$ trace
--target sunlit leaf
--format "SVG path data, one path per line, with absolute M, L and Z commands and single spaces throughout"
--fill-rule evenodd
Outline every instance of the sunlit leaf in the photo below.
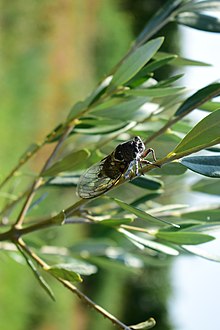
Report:
M 168 232 L 158 231 L 155 236 L 160 239 L 168 241 L 175 244 L 182 245 L 195 245 L 200 244 L 211 241 L 215 239 L 213 236 L 205 234 L 194 232 Z
M 195 156 L 193 157 L 186 157 L 180 160 L 181 163 L 189 169 L 197 173 L 210 177 L 220 178 L 220 156 Z
M 208 115 L 197 124 L 182 140 L 173 151 L 172 154 L 179 154 L 183 153 L 183 154 L 187 152 L 187 154 L 197 151 L 212 145 L 218 144 L 220 141 L 219 126 L 220 128 L 220 110 L 216 110 Z
M 213 261 L 220 262 L 220 255 L 218 255 L 214 253 L 209 252 L 204 249 L 200 247 L 195 246 L 191 246 L 183 245 L 182 247 L 187 251 L 193 254 L 208 260 Z
M 58 176 L 47 181 L 46 185 L 50 185 L 64 187 L 73 187 L 77 186 L 79 179 L 80 176 L 79 175 L 75 175 L 67 174 L 68 175 L 64 175 Z
M 176 256 L 180 253 L 175 249 L 171 247 L 151 240 L 146 238 L 141 237 L 132 233 L 122 228 L 119 228 L 118 231 L 125 235 L 131 242 L 141 249 L 142 249 L 145 247 L 152 249 L 156 251 L 164 253 L 169 255 Z
M 199 108 L 200 110 L 209 111 L 209 112 L 214 111 L 220 109 L 220 102 L 209 101 L 199 106 Z
M 81 164 L 88 158 L 90 154 L 88 150 L 84 149 L 72 153 L 68 155 L 61 160 L 52 165 L 51 167 L 46 170 L 42 173 L 42 176 L 55 176 L 60 173 L 62 172 L 74 170 L 78 169 L 80 165 Z
M 124 61 L 119 67 L 113 76 L 113 78 L 110 84 L 110 86 L 118 86 L 122 85 L 132 78 L 153 56 L 157 51 L 159 49 L 163 42 L 164 38 L 160 37 L 150 41 L 146 44 L 138 48 L 127 57 Z
M 178 225 L 170 223 L 170 222 L 165 220 L 154 217 L 144 211 L 134 207 L 118 199 L 114 198 L 113 200 L 123 209 L 129 212 L 130 212 L 143 220 L 147 221 L 150 224 L 158 225 L 160 222 L 165 223 L 171 225 L 175 227 L 179 227 Z
M 45 270 L 47 270 L 47 271 L 53 275 L 53 276 L 58 277 L 71 282 L 82 282 L 82 279 L 79 274 L 75 272 L 75 267 L 70 264 L 58 264 L 56 265 L 51 266 Z

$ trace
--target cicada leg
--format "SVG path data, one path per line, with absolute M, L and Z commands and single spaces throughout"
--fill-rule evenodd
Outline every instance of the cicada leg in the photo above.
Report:
M 142 169 L 142 164 L 148 164 L 153 165 L 157 167 L 161 167 L 162 166 L 153 163 L 143 158 L 147 157 L 147 155 L 151 153 L 152 155 L 152 157 L 155 163 L 157 161 L 154 149 L 150 148 L 146 149 L 148 150 L 145 150 L 140 161 L 140 166 Z
M 129 164 L 128 168 L 124 174 L 124 178 L 127 179 L 132 176 L 130 175 L 133 167 L 134 165 L 134 161 L 133 161 Z M 136 164 L 136 161 L 135 162 Z M 136 165 L 135 166 L 136 168 Z

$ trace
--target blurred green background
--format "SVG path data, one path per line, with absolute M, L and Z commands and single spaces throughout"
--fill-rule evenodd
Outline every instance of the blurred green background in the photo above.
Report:
M 0 174 L 2 179 L 16 163 L 21 155 L 32 142 L 42 141 L 47 133 L 65 118 L 71 106 L 77 101 L 84 98 L 101 77 L 107 73 L 126 51 L 134 38 L 148 19 L 160 6 L 165 1 L 87 0 L 46 0 L 42 1 L 2 0 L 0 6 L 1 15 L 0 46 L 0 72 L 1 76 L 0 89 L 0 126 Z M 95 312 L 91 311 L 69 292 L 49 278 L 47 279 L 53 288 L 56 298 L 55 304 L 48 298 L 26 266 L 13 262 L 17 255 L 0 253 L 1 264 L 0 271 L 1 284 L 0 289 L 0 330 L 24 330 L 28 329 L 47 330 L 104 330 L 116 329 L 109 322 Z M 169 276 L 169 264 L 161 268 L 151 267 L 140 275 L 118 270 L 105 269 L 85 280 L 82 289 L 97 302 L 128 324 L 138 322 L 152 316 L 156 318 L 158 323 L 157 330 L 165 330 L 172 329 L 167 314 L 166 302 L 170 293 Z M 68 228 L 47 230 L 38 237 L 61 246 L 79 240 L 88 235 L 88 228 L 75 225 L 71 232 Z M 169 35 L 164 44 L 164 50 L 174 51 L 176 36 L 176 27 L 171 25 L 159 35 Z M 39 169 L 50 146 L 36 157 L 27 170 L 27 177 Z M 59 211 L 63 204 L 67 205 L 71 203 L 73 191 L 68 190 L 60 199 Z M 160 72 L 161 76 L 168 73 Z M 172 39 L 172 45 L 168 42 Z M 0 198 L 5 199 L 4 194 Z

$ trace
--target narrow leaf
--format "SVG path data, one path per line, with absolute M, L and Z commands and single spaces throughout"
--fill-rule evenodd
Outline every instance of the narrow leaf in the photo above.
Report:
M 175 116 L 181 116 L 186 114 L 193 110 L 193 109 L 197 108 L 202 104 L 206 102 L 216 96 L 220 95 L 220 83 L 216 83 L 207 86 L 199 90 L 183 102 L 182 104 L 177 110 L 175 114 Z
M 172 61 L 171 64 L 175 66 L 210 66 L 210 64 L 203 62 L 190 59 L 182 57 L 178 56 L 180 55 L 175 55 L 175 57 Z M 172 54 L 168 53 L 167 53 L 159 51 L 159 52 L 156 53 L 153 58 L 158 60 L 162 60 L 162 59 L 167 57 L 167 56 Z
M 162 190 L 158 191 L 154 193 L 148 194 L 134 200 L 130 205 L 135 207 L 141 204 L 143 204 L 147 201 L 154 199 L 158 197 L 162 194 Z
M 155 236 L 160 239 L 162 239 L 170 242 L 176 244 L 183 245 L 195 245 L 205 243 L 211 241 L 215 239 L 214 237 L 206 234 L 203 234 L 195 232 L 168 232 L 158 231 Z
M 157 179 L 150 176 L 144 175 L 146 176 L 141 177 L 137 177 L 131 181 L 129 183 L 145 189 L 153 190 L 157 190 L 163 187 L 163 182 Z
M 79 274 L 74 271 L 74 267 L 71 266 L 71 264 L 56 264 L 58 265 L 54 265 L 46 269 L 47 271 L 53 275 L 53 276 L 58 277 L 71 282 L 82 282 L 82 279 Z
M 90 154 L 88 150 L 84 149 L 76 152 L 74 152 L 68 155 L 61 160 L 54 164 L 49 168 L 43 172 L 42 176 L 55 176 L 61 172 L 76 170 L 82 162 L 89 157 Z
M 46 185 L 51 185 L 63 187 L 73 187 L 77 186 L 79 179 L 80 176 L 68 174 L 69 175 L 66 175 L 58 176 L 47 181 Z
M 110 75 L 109 77 L 105 78 L 97 88 L 83 101 L 78 102 L 72 107 L 68 116 L 68 120 L 71 120 L 75 118 L 78 118 L 82 112 L 86 109 L 96 100 L 101 96 L 109 84 L 112 78 Z
M 133 234 L 126 230 L 122 228 L 119 228 L 118 231 L 123 234 L 135 245 L 141 249 L 142 249 L 145 247 L 170 255 L 175 256 L 176 256 L 180 253 L 175 249 L 173 248 L 157 242 L 141 237 Z
M 204 179 L 199 181 L 190 187 L 194 191 L 202 192 L 204 193 L 216 195 L 220 195 L 220 180 L 218 179 L 212 180 L 208 179 Z
M 118 199 L 113 198 L 114 201 L 123 209 L 134 214 L 138 217 L 152 224 L 157 225 L 158 225 L 159 222 L 162 222 L 173 226 L 179 228 L 179 226 L 175 224 L 169 222 L 165 220 L 154 217 L 144 211 L 134 207 Z
M 21 254 L 22 254 L 26 261 L 28 266 L 29 266 L 33 273 L 35 277 L 38 281 L 42 288 L 43 288 L 53 301 L 55 301 L 55 298 L 53 292 L 50 287 L 47 283 L 43 277 L 39 272 L 35 266 L 35 264 L 33 262 L 27 255 L 20 245 L 17 245 L 17 247 Z
M 185 13 L 181 13 L 175 17 L 175 20 L 180 24 L 185 25 L 192 28 L 204 31 L 213 32 L 220 32 L 220 20 L 218 17 L 210 16 L 198 13 L 199 12 L 183 12 Z
M 211 113 L 200 121 L 182 140 L 173 151 L 172 154 L 188 153 L 187 154 L 198 151 L 212 145 L 218 144 L 220 141 L 220 136 L 219 132 L 220 124 L 220 110 L 216 110 L 215 112 Z
M 131 98 L 122 102 L 121 103 L 110 106 L 109 105 L 105 108 L 100 107 L 94 108 L 95 109 L 90 112 L 94 115 L 101 118 L 110 118 L 114 119 L 116 118 L 123 121 L 133 120 L 138 121 L 145 119 L 158 109 L 158 105 L 154 103 L 148 102 L 150 100 L 146 97 L 137 97 L 135 98 Z
M 153 17 L 148 21 L 144 28 L 138 36 L 135 41 L 134 47 L 137 45 L 143 44 L 146 40 L 150 39 L 165 23 L 163 22 L 171 21 L 173 12 L 180 7 L 183 1 L 184 0 L 175 0 L 173 1 L 166 1 L 159 11 L 157 11 Z
M 122 85 L 132 78 L 153 56 L 157 51 L 159 49 L 163 42 L 164 38 L 160 37 L 159 38 L 151 40 L 146 44 L 138 48 L 127 57 L 115 73 L 112 80 L 110 84 L 110 86 L 117 86 L 115 87 Z
M 190 209 L 185 211 L 181 213 L 181 218 L 192 219 L 193 219 L 205 222 L 204 221 L 210 222 L 211 220 L 212 222 L 220 220 L 220 208 L 218 207 L 212 206 L 201 208 L 201 206 L 199 206 L 198 209 Z
M 220 262 L 220 255 L 217 255 L 213 253 L 208 252 L 201 248 L 196 246 L 188 246 L 183 245 L 182 248 L 187 251 L 195 255 L 211 261 L 213 261 Z
M 186 172 L 187 169 L 181 164 L 179 162 L 175 161 L 170 163 L 165 164 L 159 169 L 157 168 L 153 169 L 153 174 L 164 175 L 181 175 Z
M 212 11 L 210 10 L 216 11 L 220 10 L 220 5 L 219 0 L 213 0 L 215 1 L 209 0 L 206 1 L 202 0 L 204 1 L 200 1 L 196 3 L 195 3 L 191 1 L 187 4 L 186 5 L 183 9 L 189 11 L 205 11 L 203 10 Z
M 220 178 L 220 156 L 196 156 L 192 157 L 186 157 L 180 160 L 181 163 L 185 166 L 191 170 L 195 172 L 209 177 Z
M 211 112 L 216 110 L 220 109 L 220 102 L 209 101 L 199 106 L 199 109 L 202 110 Z
M 146 96 L 150 97 L 159 98 L 178 94 L 182 92 L 184 88 L 182 87 L 167 87 L 161 88 L 157 87 L 159 88 L 143 88 L 126 90 L 125 93 L 125 94 L 133 96 L 142 96 L 142 97 Z
M 123 224 L 129 224 L 134 221 L 133 220 L 132 218 L 127 218 L 128 217 L 124 218 L 114 218 L 102 220 L 97 222 L 98 223 L 113 227 L 122 225 Z

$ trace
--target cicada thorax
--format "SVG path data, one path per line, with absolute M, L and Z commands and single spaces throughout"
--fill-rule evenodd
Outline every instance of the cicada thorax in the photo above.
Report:
M 129 165 L 129 162 L 126 161 L 122 159 L 123 160 L 116 159 L 115 156 L 115 151 L 105 158 L 102 168 L 102 170 L 99 174 L 100 177 L 104 175 L 114 180 L 120 179 L 119 178 L 123 175 L 121 174 L 125 173 Z

